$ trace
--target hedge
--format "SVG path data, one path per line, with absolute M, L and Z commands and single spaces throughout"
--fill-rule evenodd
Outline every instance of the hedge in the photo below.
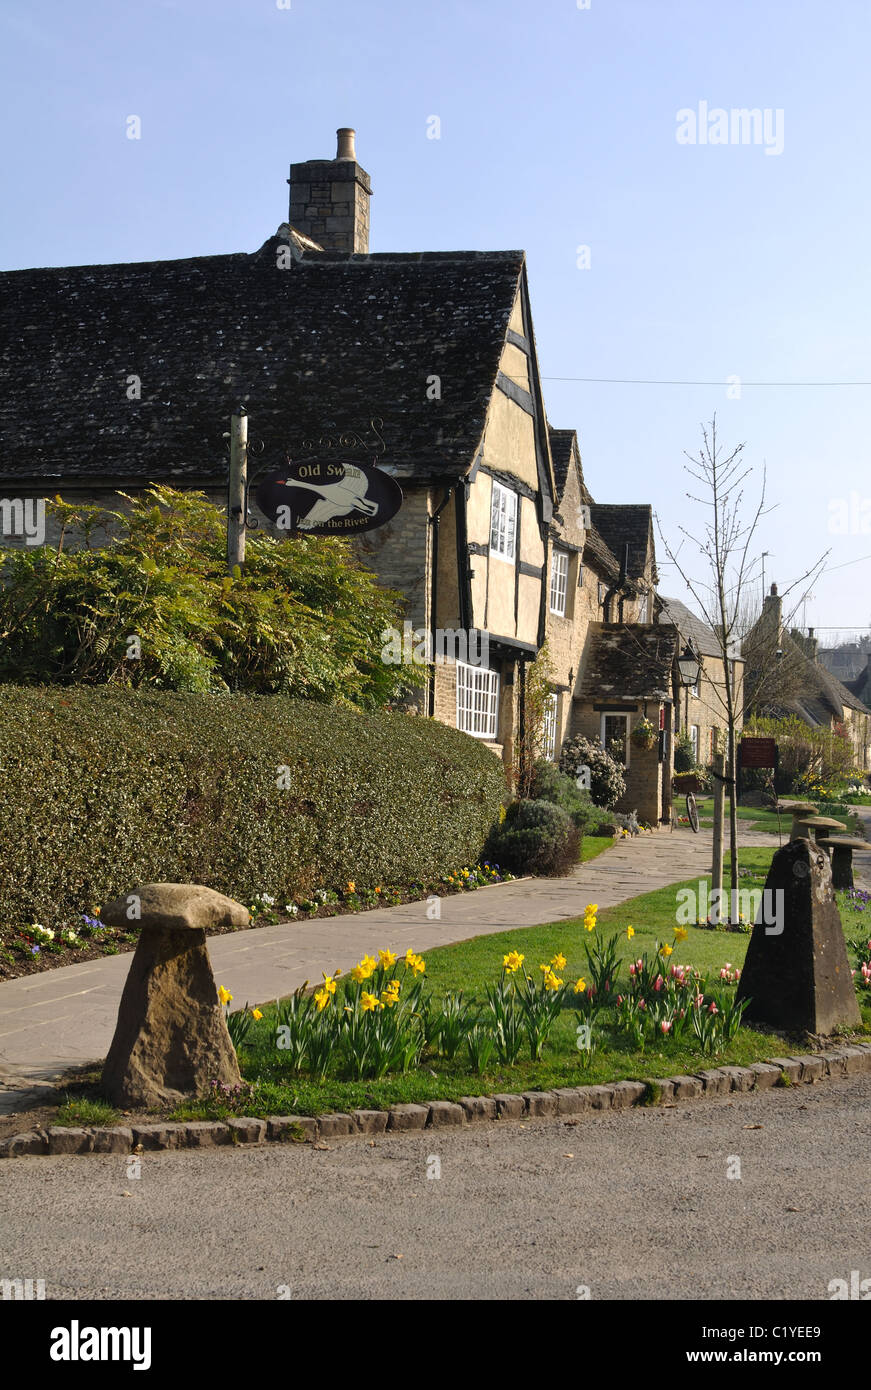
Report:
M 280 904 L 320 887 L 343 889 L 350 878 L 363 890 L 383 883 L 428 884 L 477 859 L 505 793 L 502 763 L 475 739 L 426 718 L 390 713 L 371 714 L 276 696 L 216 695 L 105 688 L 1 687 L 0 692 L 0 902 L 3 927 L 19 929 L 35 921 L 54 926 L 151 880 L 200 882 L 248 903 L 255 892 L 269 892 Z

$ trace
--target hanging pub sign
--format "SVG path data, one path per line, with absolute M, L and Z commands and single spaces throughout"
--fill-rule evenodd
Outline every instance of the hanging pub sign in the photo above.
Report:
M 257 488 L 257 501 L 260 508 L 280 530 L 320 535 L 346 535 L 381 527 L 396 514 L 402 503 L 402 491 L 394 479 L 374 465 L 327 458 L 315 459 L 287 463 L 264 479 Z
M 743 737 L 739 743 L 741 767 L 745 769 L 756 768 L 777 768 L 776 742 L 775 738 L 757 737 Z

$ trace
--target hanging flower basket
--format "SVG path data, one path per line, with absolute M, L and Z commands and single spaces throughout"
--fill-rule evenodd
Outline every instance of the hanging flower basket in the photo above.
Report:
M 703 780 L 698 773 L 692 772 L 674 773 L 673 778 L 673 787 L 675 792 L 682 795 L 698 794 L 704 791 Z
M 630 736 L 634 748 L 649 750 L 653 748 L 658 738 L 658 732 L 650 720 L 644 718 L 633 727 Z

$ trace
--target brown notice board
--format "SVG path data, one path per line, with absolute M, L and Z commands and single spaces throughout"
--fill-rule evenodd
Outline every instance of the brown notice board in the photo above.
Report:
M 776 742 L 775 738 L 753 737 L 746 737 L 741 739 L 740 746 L 740 764 L 743 769 L 756 768 L 776 768 Z

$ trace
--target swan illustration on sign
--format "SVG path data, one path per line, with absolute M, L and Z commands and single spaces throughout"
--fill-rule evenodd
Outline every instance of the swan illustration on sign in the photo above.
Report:
M 299 529 L 310 530 L 340 516 L 346 516 L 356 509 L 373 518 L 378 512 L 378 504 L 367 499 L 369 480 L 357 465 L 344 465 L 344 478 L 340 481 L 320 483 L 314 483 L 291 478 L 283 480 L 286 485 L 315 493 L 319 498 L 304 518 L 299 518 L 296 524 Z
M 391 477 L 373 465 L 351 462 L 326 461 L 322 459 L 289 464 L 282 470 L 274 472 L 260 484 L 257 493 L 258 506 L 283 531 L 304 531 L 310 534 L 330 535 L 363 531 L 383 525 L 395 515 L 402 502 L 402 491 Z

